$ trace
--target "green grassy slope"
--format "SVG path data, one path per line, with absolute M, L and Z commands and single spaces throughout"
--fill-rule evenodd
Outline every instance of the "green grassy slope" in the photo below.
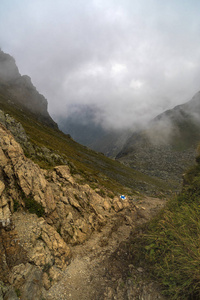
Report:
M 33 114 L 18 105 L 15 104 L 8 101 L 9 97 L 7 94 L 1 91 L 0 96 L 0 109 L 8 113 L 21 123 L 30 139 L 32 143 L 42 147 L 46 147 L 65 157 L 72 167 L 73 171 L 81 174 L 85 179 L 88 182 L 96 188 L 100 185 L 119 193 L 127 192 L 126 188 L 142 191 L 148 190 L 153 194 L 156 192 L 166 192 L 170 187 L 160 180 L 152 178 L 139 172 L 122 165 L 118 162 L 110 159 L 101 154 L 91 150 L 75 142 L 67 135 L 56 129 L 46 126 L 38 121 Z M 46 168 L 51 167 L 43 161 L 36 161 L 41 167 Z M 30 158 L 34 160 L 34 156 Z
M 142 233 L 134 239 L 132 246 L 133 256 L 136 262 L 140 261 L 140 263 L 144 266 L 157 282 L 159 282 L 163 287 L 164 294 L 171 299 L 178 299 L 182 300 L 187 299 L 196 300 L 200 299 L 200 155 L 197 159 L 197 165 L 190 169 L 185 176 L 185 182 L 182 192 L 176 198 L 171 200 L 168 205 L 160 214 L 144 227 Z
M 178 128 L 178 134 L 173 136 L 171 142 L 171 144 L 174 149 L 174 150 L 181 151 L 187 150 L 187 149 L 192 147 L 192 146 L 196 148 L 200 140 L 200 123 L 195 120 L 191 117 L 193 116 L 183 113 L 184 117 L 184 120 L 174 120 L 174 124 L 175 128 Z

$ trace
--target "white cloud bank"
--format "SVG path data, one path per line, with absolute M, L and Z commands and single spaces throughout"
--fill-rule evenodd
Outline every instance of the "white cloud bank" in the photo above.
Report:
M 183 0 L 171 0 L 167 1 L 153 0 L 107 0 L 73 0 L 33 0 L 1 0 L 0 9 L 0 45 L 3 51 L 7 52 L 14 56 L 21 73 L 29 75 L 37 88 L 48 100 L 50 113 L 55 119 L 69 114 L 73 106 L 89 105 L 97 107 L 98 113 L 95 122 L 100 122 L 106 127 L 114 128 L 127 127 L 142 124 L 164 110 L 188 100 L 200 89 L 200 2 L 196 0 L 189 1 Z

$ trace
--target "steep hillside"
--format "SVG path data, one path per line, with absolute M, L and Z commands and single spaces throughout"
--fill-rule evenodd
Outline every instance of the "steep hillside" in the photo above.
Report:
M 51 168 L 59 164 L 68 164 L 73 172 L 82 175 L 85 181 L 95 188 L 101 186 L 113 190 L 114 193 L 129 193 L 130 189 L 143 192 L 147 192 L 149 194 L 154 194 L 162 192 L 169 192 L 170 186 L 165 184 L 163 181 L 152 178 L 139 172 L 125 166 L 114 160 L 108 158 L 102 154 L 93 151 L 75 142 L 67 135 L 56 129 L 45 125 L 37 120 L 34 115 L 27 111 L 23 110 L 23 108 L 19 109 L 14 105 L 8 102 L 6 98 L 0 95 L 0 109 L 12 116 L 14 116 L 14 120 L 8 116 L 5 118 L 6 114 L 3 113 L 4 122 L 9 130 L 11 130 L 22 146 L 27 156 L 44 168 Z M 23 130 L 20 132 L 20 127 L 19 123 L 23 125 Z
M 197 146 L 200 140 L 200 91 L 190 101 L 182 105 L 176 106 L 174 109 L 166 111 L 154 119 L 149 125 L 147 129 L 133 134 L 122 150 L 117 156 L 117 160 L 135 169 L 143 172 L 149 175 L 158 177 L 168 181 L 172 181 L 176 185 L 181 182 L 181 176 L 190 165 L 193 164 L 195 158 Z

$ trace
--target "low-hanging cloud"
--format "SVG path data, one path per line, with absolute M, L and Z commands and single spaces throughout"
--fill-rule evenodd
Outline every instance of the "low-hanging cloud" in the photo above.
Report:
M 28 74 L 37 88 L 48 100 L 50 114 L 56 119 L 69 115 L 75 105 L 81 109 L 81 105 L 95 106 L 97 111 L 95 118 L 96 123 L 100 123 L 106 128 L 126 128 L 142 124 L 164 110 L 188 100 L 200 89 L 200 21 L 198 13 L 200 4 L 197 0 L 188 1 L 184 0 L 170 1 L 151 0 L 147 1 L 125 0 L 88 0 L 64 1 L 42 0 L 24 0 L 20 1 L 12 0 L 2 0 L 0 14 L 0 42 L 3 51 L 8 52 L 15 57 L 19 69 L 22 74 Z

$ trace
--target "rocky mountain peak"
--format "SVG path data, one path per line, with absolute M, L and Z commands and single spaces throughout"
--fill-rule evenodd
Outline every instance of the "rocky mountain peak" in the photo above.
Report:
M 53 121 L 49 114 L 47 110 L 48 103 L 44 96 L 39 93 L 34 85 L 33 85 L 30 77 L 26 75 L 22 76 L 19 72 L 18 68 L 13 57 L 7 54 L 0 50 L 0 90 L 4 95 L 6 94 L 11 103 L 14 103 L 22 107 L 35 114 L 36 118 L 41 121 L 47 125 L 52 127 L 57 128 L 57 124 Z
M 193 116 L 197 114 L 197 113 L 200 114 L 200 91 L 193 96 L 191 100 L 183 104 L 175 106 L 174 108 L 166 111 L 160 114 L 155 118 L 153 119 L 151 123 L 153 123 L 160 120 L 165 118 L 166 119 L 168 118 L 171 122 L 178 121 L 181 117 L 185 118 L 186 113 L 188 116 L 189 114 Z
M 19 72 L 18 68 L 16 65 L 14 58 L 8 54 L 3 52 L 4 51 L 0 50 L 0 81 L 3 82 L 11 82 L 14 80 L 15 80 L 21 76 Z

